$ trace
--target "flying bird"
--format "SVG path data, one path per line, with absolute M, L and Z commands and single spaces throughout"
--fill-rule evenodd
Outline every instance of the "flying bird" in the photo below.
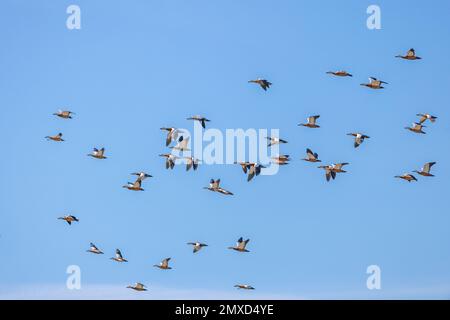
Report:
M 283 144 L 287 143 L 287 141 L 279 138 L 280 137 L 267 137 L 265 138 L 269 141 L 268 143 L 268 147 L 279 144 L 280 144 L 284 143 Z
M 350 163 L 343 162 L 345 163 L 342 163 L 332 164 L 332 171 L 338 173 L 345 173 L 346 171 L 342 169 L 342 167 L 349 164 Z
M 335 71 L 331 71 L 325 72 L 328 74 L 335 75 L 333 76 L 346 77 L 352 77 L 352 74 L 349 73 L 345 71 L 341 70 L 342 71 L 338 71 L 334 72 Z
M 383 89 L 385 88 L 381 85 L 384 84 L 388 84 L 387 82 L 379 80 L 373 77 L 369 77 L 369 83 L 365 83 L 361 84 L 361 86 L 365 86 L 372 89 Z
M 311 116 L 307 118 L 307 123 L 299 124 L 297 125 L 300 126 L 304 126 L 310 128 L 320 128 L 320 126 L 316 124 L 318 118 L 320 118 L 320 115 L 314 115 L 316 116 Z
M 406 127 L 404 128 L 410 130 L 410 131 L 415 133 L 426 134 L 426 132 L 425 132 L 421 129 L 427 127 L 420 123 L 413 123 L 411 127 Z
M 325 176 L 327 181 L 330 181 L 331 177 L 334 180 L 336 176 L 336 174 L 333 170 L 332 172 L 332 166 L 330 165 L 324 165 L 317 167 L 325 170 Z
M 59 217 L 58 218 L 58 219 L 66 221 L 69 225 L 71 225 L 73 221 L 74 222 L 79 222 L 79 219 L 72 215 L 65 215 L 67 216 Z
M 207 247 L 208 245 L 203 243 L 197 242 L 190 242 L 186 244 L 194 246 L 193 247 L 193 253 L 195 253 L 202 249 L 203 247 Z
M 228 249 L 234 250 L 240 252 L 251 252 L 245 248 L 250 240 L 250 239 L 245 240 L 244 241 L 242 237 L 240 237 L 237 242 L 235 246 L 233 247 L 228 247 Z
M 86 251 L 89 252 L 96 254 L 103 254 L 103 252 L 96 247 L 95 244 L 94 245 L 91 241 L 90 245 L 90 249 Z
M 142 182 L 143 181 L 138 178 L 137 179 L 134 183 L 130 182 L 123 186 L 123 188 L 125 188 L 129 190 L 136 191 L 144 191 L 144 190 L 141 186 Z
M 165 163 L 166 169 L 173 169 L 175 165 L 175 161 L 177 160 L 177 157 L 171 154 L 162 154 L 158 155 L 161 157 L 165 157 L 166 159 Z
M 172 141 L 173 139 L 174 141 L 178 139 L 178 135 L 180 132 L 180 130 L 176 128 L 170 127 L 163 127 L 159 129 L 162 130 L 167 131 L 166 142 L 166 146 L 169 146 Z
M 59 110 L 55 113 L 52 114 L 55 115 L 61 118 L 66 119 L 72 119 L 72 115 L 76 114 L 75 113 L 67 110 L 63 111 L 64 110 Z
M 169 258 L 167 258 L 161 261 L 159 265 L 154 265 L 154 267 L 158 267 L 157 268 L 165 270 L 171 269 L 173 268 L 169 267 L 169 261 L 171 260 L 170 256 Z
M 310 162 L 320 162 L 322 161 L 317 158 L 319 157 L 317 153 L 314 153 L 311 149 L 307 148 L 306 150 L 307 158 L 302 159 L 302 160 Z
M 260 164 L 254 163 L 250 163 L 248 169 L 248 175 L 247 180 L 248 182 L 252 180 L 255 176 L 259 176 L 261 172 L 261 169 L 266 168 L 266 167 Z
M 241 167 L 244 173 L 247 174 L 248 172 L 248 176 L 247 181 L 253 180 L 254 176 L 258 176 L 261 172 L 261 169 L 266 167 L 260 164 L 249 162 L 235 162 L 235 164 L 239 164 Z
M 147 291 L 147 290 L 143 284 L 138 282 L 139 283 L 137 283 L 133 286 L 128 286 L 126 287 L 137 291 Z
M 110 259 L 115 261 L 118 262 L 128 262 L 128 260 L 124 259 L 120 250 L 116 248 L 115 257 L 111 257 Z
M 265 79 L 257 78 L 259 79 L 251 80 L 247 81 L 250 83 L 255 83 L 259 85 L 264 91 L 268 91 L 266 90 L 273 84 L 271 83 Z
M 342 167 L 349 164 L 350 163 L 337 163 L 339 164 L 325 165 L 320 166 L 317 168 L 321 168 L 325 170 L 325 174 L 327 182 L 328 180 L 329 182 L 332 177 L 333 181 L 336 177 L 336 173 L 345 173 L 346 171 L 342 169 Z
M 417 180 L 414 175 L 407 173 L 404 174 L 399 176 L 395 176 L 395 178 L 399 178 L 409 182 L 413 181 L 417 181 Z
M 105 148 L 97 149 L 98 148 L 93 148 L 93 151 L 87 155 L 97 159 L 105 159 L 108 157 L 104 156 L 105 150 Z
M 435 116 L 433 116 L 427 113 L 423 114 L 418 114 L 416 115 L 421 117 L 419 121 L 421 124 L 425 122 L 426 120 L 430 120 L 433 124 L 436 121 L 437 117 Z
M 270 158 L 273 160 L 272 162 L 279 165 L 285 165 L 289 164 L 289 160 L 290 161 L 289 155 L 280 155 Z
M 209 187 L 204 187 L 204 189 L 207 189 L 211 191 L 220 193 L 226 195 L 233 195 L 233 193 L 220 187 L 220 179 L 214 180 L 215 179 L 211 179 L 210 182 Z
M 208 122 L 212 121 L 202 116 L 196 115 L 188 118 L 187 119 L 187 120 L 191 120 L 198 121 L 200 122 L 203 128 L 206 128 L 206 122 Z
M 247 174 L 249 165 L 252 163 L 250 162 L 234 162 L 234 164 L 239 164 L 241 167 L 244 173 Z
M 191 156 L 192 157 L 187 157 L 183 158 L 186 160 L 186 171 L 189 171 L 192 167 L 194 171 L 197 170 L 199 162 L 199 160 Z
M 408 50 L 405 56 L 399 55 L 395 56 L 398 58 L 401 58 L 407 60 L 419 60 L 423 58 L 416 56 L 415 52 L 416 51 L 412 48 Z
M 415 170 L 412 172 L 414 172 L 420 175 L 428 177 L 434 177 L 434 175 L 430 173 L 431 167 L 437 162 L 427 162 L 429 163 L 425 163 L 423 167 L 422 167 L 420 171 Z
M 250 290 L 254 290 L 255 288 L 249 285 L 245 284 L 238 284 L 233 287 L 235 287 L 239 289 Z
M 48 140 L 51 140 L 59 142 L 65 141 L 66 140 L 62 139 L 62 135 L 64 135 L 62 133 L 58 133 L 57 135 L 52 136 L 48 136 L 44 137 Z
M 346 135 L 353 136 L 355 138 L 354 141 L 354 148 L 356 148 L 360 146 L 364 141 L 366 138 L 370 138 L 370 137 L 364 134 L 360 133 L 349 133 Z

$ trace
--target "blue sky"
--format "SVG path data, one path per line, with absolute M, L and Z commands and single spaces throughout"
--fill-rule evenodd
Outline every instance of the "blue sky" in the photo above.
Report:
M 0 15 L 1 52 L 0 67 L 0 128 L 3 140 L 0 216 L 0 298 L 284 298 L 450 298 L 450 217 L 448 208 L 449 118 L 450 76 L 448 2 L 374 1 L 221 1 L 49 1 L 4 1 Z M 206 115 L 214 128 L 276 128 L 289 143 L 280 149 L 294 159 L 275 176 L 261 176 L 248 184 L 239 167 L 231 165 L 201 166 L 197 172 L 185 172 L 181 166 L 167 172 L 159 154 L 166 151 L 161 126 L 192 128 L 192 123 L 184 119 L 194 114 Z M 316 165 L 300 161 L 307 146 L 318 152 L 324 162 L 349 162 L 348 171 L 329 184 Z M 433 178 L 419 178 L 419 182 L 409 184 L 392 176 L 419 168 L 427 161 L 436 161 Z M 403 129 L 415 120 L 418 112 L 427 112 L 440 117 L 435 124 L 428 124 L 426 135 L 416 135 Z M 144 183 L 145 193 L 133 192 L 120 188 L 136 170 L 145 170 L 155 177 Z M 73 293 L 65 289 L 66 267 L 73 264 L 81 266 L 83 290 Z M 382 290 L 370 291 L 366 288 L 366 268 L 374 263 L 382 269 Z M 66 8 L 72 3 L 81 7 L 81 30 L 66 29 Z M 373 3 L 381 7 L 382 30 L 368 30 L 366 8 Z M 236 193 L 232 198 L 201 190 L 211 178 L 221 178 L 225 187 Z M 371 75 L 389 82 L 384 91 L 376 91 L 358 86 Z M 250 238 L 249 254 L 240 254 L 226 249 L 241 236 Z M 311 114 L 320 114 L 320 129 L 310 130 L 296 126 Z M 372 137 L 356 150 L 346 132 L 361 131 Z M 267 93 L 246 81 L 261 76 L 274 83 Z M 93 147 L 106 147 L 108 159 L 101 162 L 86 156 Z M 423 60 L 411 62 L 393 58 L 412 47 Z M 148 284 L 150 291 L 140 296 L 124 287 L 137 281 Z M 209 243 L 209 247 L 194 256 L 185 242 L 198 241 Z M 62 107 L 76 112 L 75 119 L 66 121 L 51 115 Z M 175 269 L 165 272 L 151 266 L 170 255 Z M 119 265 L 108 259 L 118 247 L 131 262 Z M 325 71 L 345 69 L 355 77 L 342 79 L 328 76 Z M 91 240 L 106 252 L 103 257 L 85 253 Z M 81 222 L 70 227 L 56 217 L 73 213 Z M 47 142 L 43 136 L 64 132 L 65 143 Z M 232 285 L 247 282 L 258 289 L 254 292 L 239 292 Z

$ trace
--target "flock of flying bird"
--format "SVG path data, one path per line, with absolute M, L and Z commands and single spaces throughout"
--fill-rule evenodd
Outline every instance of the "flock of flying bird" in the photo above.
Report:
M 184 136 L 182 130 L 172 127 L 164 127 L 160 129 L 167 132 L 165 144 L 168 148 L 173 141 L 177 143 L 169 149 L 185 152 L 189 150 L 189 137 Z M 200 161 L 192 157 L 177 157 L 172 152 L 159 155 L 165 158 L 165 169 L 173 169 L 178 160 L 183 160 L 186 165 L 186 171 L 197 170 Z M 247 176 L 247 182 L 259 175 L 265 166 L 259 163 L 245 162 L 234 162 L 240 165 L 243 171 Z M 325 170 L 325 177 L 327 181 L 334 180 L 337 173 L 345 173 L 344 167 L 350 163 L 344 162 L 335 164 L 321 165 L 317 168 Z M 435 122 L 437 117 L 427 113 L 418 115 L 419 120 L 410 127 L 404 127 L 414 133 L 425 134 L 423 130 L 425 121 Z M 144 191 L 142 184 L 144 180 L 153 176 L 144 172 L 131 173 L 137 178 L 134 182 L 129 182 L 122 187 L 133 191 Z M 221 179 L 211 179 L 209 185 L 205 189 L 227 195 L 234 194 L 220 186 Z M 382 89 L 387 82 L 370 77 L 369 82 L 360 85 L 373 89 Z M 320 115 L 308 116 L 306 123 L 301 123 L 297 125 L 309 128 L 321 128 L 317 123 Z M 234 247 L 227 248 L 239 252 L 250 252 L 246 248 L 250 239 L 244 240 L 241 236 Z M 436 162 L 428 162 L 419 170 L 412 171 L 424 177 L 434 177 L 430 172 L 431 168 Z M 369 136 L 359 132 L 347 134 L 353 137 L 355 149 L 359 147 Z M 307 147 L 306 157 L 301 160 L 313 163 L 321 162 L 317 153 Z M 273 163 L 279 165 L 288 165 L 290 160 L 289 155 L 279 155 L 271 158 Z M 248 82 L 258 84 L 265 92 L 271 87 L 272 83 L 265 79 L 259 78 Z M 95 148 L 88 156 L 98 159 L 107 159 L 104 148 L 99 149 Z M 395 57 L 407 60 L 420 60 L 421 58 L 416 55 L 414 49 L 410 49 L 405 55 L 399 55 Z M 129 262 L 123 256 L 120 250 L 116 248 L 115 255 L 109 259 L 120 263 Z M 75 113 L 67 110 L 61 110 L 53 114 L 64 119 L 71 119 Z M 187 118 L 187 120 L 197 121 L 206 129 L 206 123 L 212 121 L 199 115 Z M 267 137 L 269 147 L 279 144 L 285 144 L 288 142 L 278 137 Z M 199 242 L 188 242 L 193 249 L 194 254 L 209 245 Z M 170 257 L 153 266 L 163 270 L 173 269 L 169 265 Z M 353 75 L 345 71 L 330 71 L 326 73 L 338 77 L 352 77 Z M 67 215 L 57 218 L 65 221 L 70 225 L 74 222 L 79 222 L 78 218 L 72 215 Z M 409 182 L 418 180 L 412 173 L 394 176 Z M 146 285 L 138 282 L 134 285 L 126 287 L 139 291 L 147 291 Z M 58 142 L 64 141 L 62 132 L 52 136 L 47 136 L 46 139 Z M 90 247 L 87 251 L 94 254 L 104 254 L 95 244 L 90 243 Z M 249 284 L 236 284 L 235 288 L 250 290 L 255 289 Z

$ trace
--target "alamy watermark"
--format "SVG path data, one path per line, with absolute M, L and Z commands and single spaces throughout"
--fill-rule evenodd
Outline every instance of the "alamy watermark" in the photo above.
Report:
M 381 288 L 381 268 L 377 265 L 371 265 L 367 267 L 366 273 L 370 276 L 367 278 L 366 285 L 369 290 L 375 290 L 373 289 L 380 290 Z
M 70 30 L 74 30 L 74 29 L 78 30 L 81 29 L 81 10 L 79 6 L 77 5 L 71 5 L 67 7 L 66 12 L 69 15 L 66 20 L 66 27 Z
M 367 19 L 366 21 L 366 25 L 368 29 L 373 30 L 380 30 L 381 28 L 381 10 L 379 6 L 377 5 L 371 5 L 367 8 L 366 13 L 370 15 Z
M 77 265 L 69 265 L 66 270 L 66 273 L 69 274 L 66 281 L 66 285 L 67 289 L 72 290 L 80 290 L 81 288 L 81 268 Z
M 258 129 L 250 128 L 245 130 L 240 128 L 234 129 L 225 129 L 225 132 L 215 128 L 203 129 L 199 123 L 194 122 L 194 130 L 192 134 L 188 129 L 182 128 L 177 129 L 179 137 L 174 146 L 171 147 L 171 154 L 179 162 L 184 162 L 185 158 L 193 157 L 203 164 L 209 165 L 226 164 L 233 164 L 241 162 L 250 162 L 264 165 L 265 167 L 261 172 L 262 175 L 275 175 L 278 171 L 279 165 L 273 162 L 273 158 L 278 156 L 280 151 L 279 143 L 273 141 L 269 147 L 270 138 L 279 138 L 279 129 Z

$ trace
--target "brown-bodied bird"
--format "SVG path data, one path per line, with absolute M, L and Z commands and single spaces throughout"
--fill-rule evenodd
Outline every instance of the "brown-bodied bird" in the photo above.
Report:
M 248 172 L 248 176 L 247 181 L 251 181 L 254 177 L 259 175 L 261 173 L 261 169 L 266 167 L 263 165 L 251 162 L 235 162 L 235 164 L 239 164 L 241 167 L 244 173 L 247 174 Z
M 399 178 L 409 182 L 413 181 L 417 181 L 417 180 L 414 175 L 407 173 L 404 174 L 399 176 L 395 176 L 395 178 Z
M 59 142 L 65 141 L 66 140 L 62 139 L 62 133 L 58 133 L 57 135 L 52 136 L 48 136 L 44 137 L 48 140 L 51 140 Z
M 67 110 L 59 110 L 55 113 L 52 114 L 55 115 L 61 118 L 66 119 L 72 119 L 72 115 L 75 115 L 75 113 Z
M 208 245 L 203 243 L 197 242 L 190 242 L 186 244 L 194 246 L 193 247 L 193 253 L 195 253 L 202 249 L 203 247 L 207 247 Z
M 123 186 L 123 188 L 125 188 L 129 190 L 136 191 L 144 191 L 144 190 L 141 186 L 142 182 L 143 181 L 138 178 L 137 179 L 134 183 L 130 182 Z
M 167 258 L 161 261 L 160 264 L 156 265 L 153 266 L 156 267 L 157 267 L 157 268 L 165 270 L 172 269 L 169 265 L 169 261 L 171 260 L 170 256 L 169 258 Z
M 400 58 L 407 60 L 419 60 L 423 58 L 416 56 L 415 52 L 416 51 L 412 48 L 407 51 L 406 55 L 402 56 L 403 55 L 398 55 L 395 57 Z
M 342 70 L 338 71 L 329 71 L 325 73 L 330 74 L 335 76 L 344 77 L 352 77 L 352 74 L 351 74 L 345 71 Z
M 105 159 L 108 157 L 104 156 L 105 150 L 105 148 L 97 149 L 98 148 L 93 148 L 93 150 L 88 156 L 98 159 Z
M 366 138 L 370 138 L 370 137 L 364 134 L 360 133 L 348 133 L 347 135 L 355 137 L 354 142 L 354 148 L 356 148 L 360 146 L 363 143 Z
M 413 123 L 411 127 L 405 127 L 405 129 L 410 130 L 410 131 L 415 133 L 426 134 L 426 132 L 425 132 L 421 129 L 427 127 L 420 123 Z
M 346 171 L 342 169 L 343 167 L 344 166 L 350 164 L 348 163 L 337 163 L 339 164 L 335 164 L 320 166 L 317 168 L 321 168 L 325 170 L 326 178 L 327 182 L 328 180 L 329 182 L 331 177 L 334 180 L 336 176 L 336 173 L 345 173 Z
M 166 169 L 173 169 L 175 165 L 175 161 L 178 159 L 175 155 L 169 154 L 162 154 L 158 155 L 161 157 L 165 157 L 166 158 L 165 163 Z
M 425 163 L 423 167 L 422 167 L 420 171 L 415 170 L 412 172 L 414 172 L 420 175 L 428 177 L 434 177 L 434 175 L 430 173 L 431 167 L 437 162 L 427 162 L 429 163 Z
M 115 261 L 118 262 L 128 262 L 128 260 L 124 259 L 120 250 L 116 248 L 115 257 L 111 257 L 110 259 Z
M 265 79 L 259 78 L 254 80 L 250 80 L 247 82 L 251 83 L 255 83 L 259 85 L 264 91 L 268 91 L 266 90 L 273 84 L 268 81 Z
M 237 242 L 235 246 L 233 247 L 228 247 L 228 249 L 234 250 L 240 252 L 251 252 L 245 248 L 250 240 L 250 239 L 245 240 L 244 241 L 242 237 L 240 237 Z
M 137 283 L 133 286 L 128 286 L 126 287 L 134 290 L 137 291 L 147 291 L 147 289 L 146 289 L 144 284 L 137 282 L 139 283 Z
M 188 171 L 192 168 L 194 171 L 197 170 L 199 162 L 199 160 L 191 156 L 192 157 L 187 157 L 183 158 L 186 160 L 186 171 Z
M 215 179 L 211 179 L 208 187 L 205 187 L 203 188 L 211 191 L 220 193 L 226 195 L 233 195 L 233 193 L 220 187 L 220 179 L 214 180 Z
M 289 164 L 289 160 L 290 161 L 289 155 L 279 155 L 271 158 L 273 160 L 272 162 L 279 165 L 285 165 Z
M 419 114 L 421 113 L 417 114 L 416 115 L 420 117 L 421 117 L 419 121 L 421 124 L 425 122 L 426 120 L 430 120 L 433 124 L 436 121 L 437 117 L 427 113 L 423 114 Z
M 88 252 L 96 254 L 103 254 L 103 252 L 96 247 L 95 244 L 94 245 L 91 241 L 90 245 L 90 249 L 86 251 Z
M 320 162 L 322 161 L 317 158 L 319 157 L 317 153 L 314 153 L 311 149 L 307 148 L 306 150 L 307 158 L 302 159 L 302 160 L 310 162 Z
M 345 173 L 348 171 L 343 170 L 342 167 L 349 164 L 350 163 L 343 162 L 345 163 L 342 163 L 332 164 L 332 171 L 338 173 Z
M 330 181 L 331 177 L 334 180 L 336 176 L 336 174 L 333 170 L 332 172 L 332 166 L 330 165 L 320 165 L 322 166 L 317 167 L 325 170 L 325 176 L 327 181 Z
M 58 219 L 66 221 L 69 225 L 71 225 L 73 221 L 74 222 L 79 222 L 79 219 L 72 215 L 66 215 L 62 217 L 58 217 Z
M 203 128 L 206 128 L 206 122 L 208 122 L 212 121 L 202 116 L 196 115 L 188 118 L 187 119 L 187 120 L 191 120 L 198 121 L 200 122 Z
M 384 84 L 388 84 L 387 82 L 379 80 L 373 77 L 369 77 L 369 83 L 365 83 L 361 84 L 361 86 L 365 86 L 372 89 L 383 89 L 385 88 L 381 85 Z
M 249 285 L 245 284 L 238 284 L 233 287 L 235 287 L 239 289 L 250 290 L 254 290 L 255 288 Z
M 166 142 L 166 146 L 169 146 L 172 141 L 176 141 L 180 132 L 180 130 L 176 128 L 170 127 L 162 127 L 161 130 L 167 131 Z
M 239 164 L 241 167 L 244 173 L 247 174 L 249 165 L 252 163 L 250 162 L 234 162 L 234 164 Z
M 254 163 L 250 163 L 248 169 L 248 175 L 247 180 L 248 182 L 252 180 L 255 176 L 259 176 L 261 172 L 262 169 L 266 167 L 260 164 Z
M 318 118 L 320 118 L 320 115 L 314 115 L 316 116 L 311 116 L 307 118 L 307 123 L 301 123 L 297 125 L 300 126 L 304 126 L 310 128 L 320 128 L 320 126 L 316 124 Z

